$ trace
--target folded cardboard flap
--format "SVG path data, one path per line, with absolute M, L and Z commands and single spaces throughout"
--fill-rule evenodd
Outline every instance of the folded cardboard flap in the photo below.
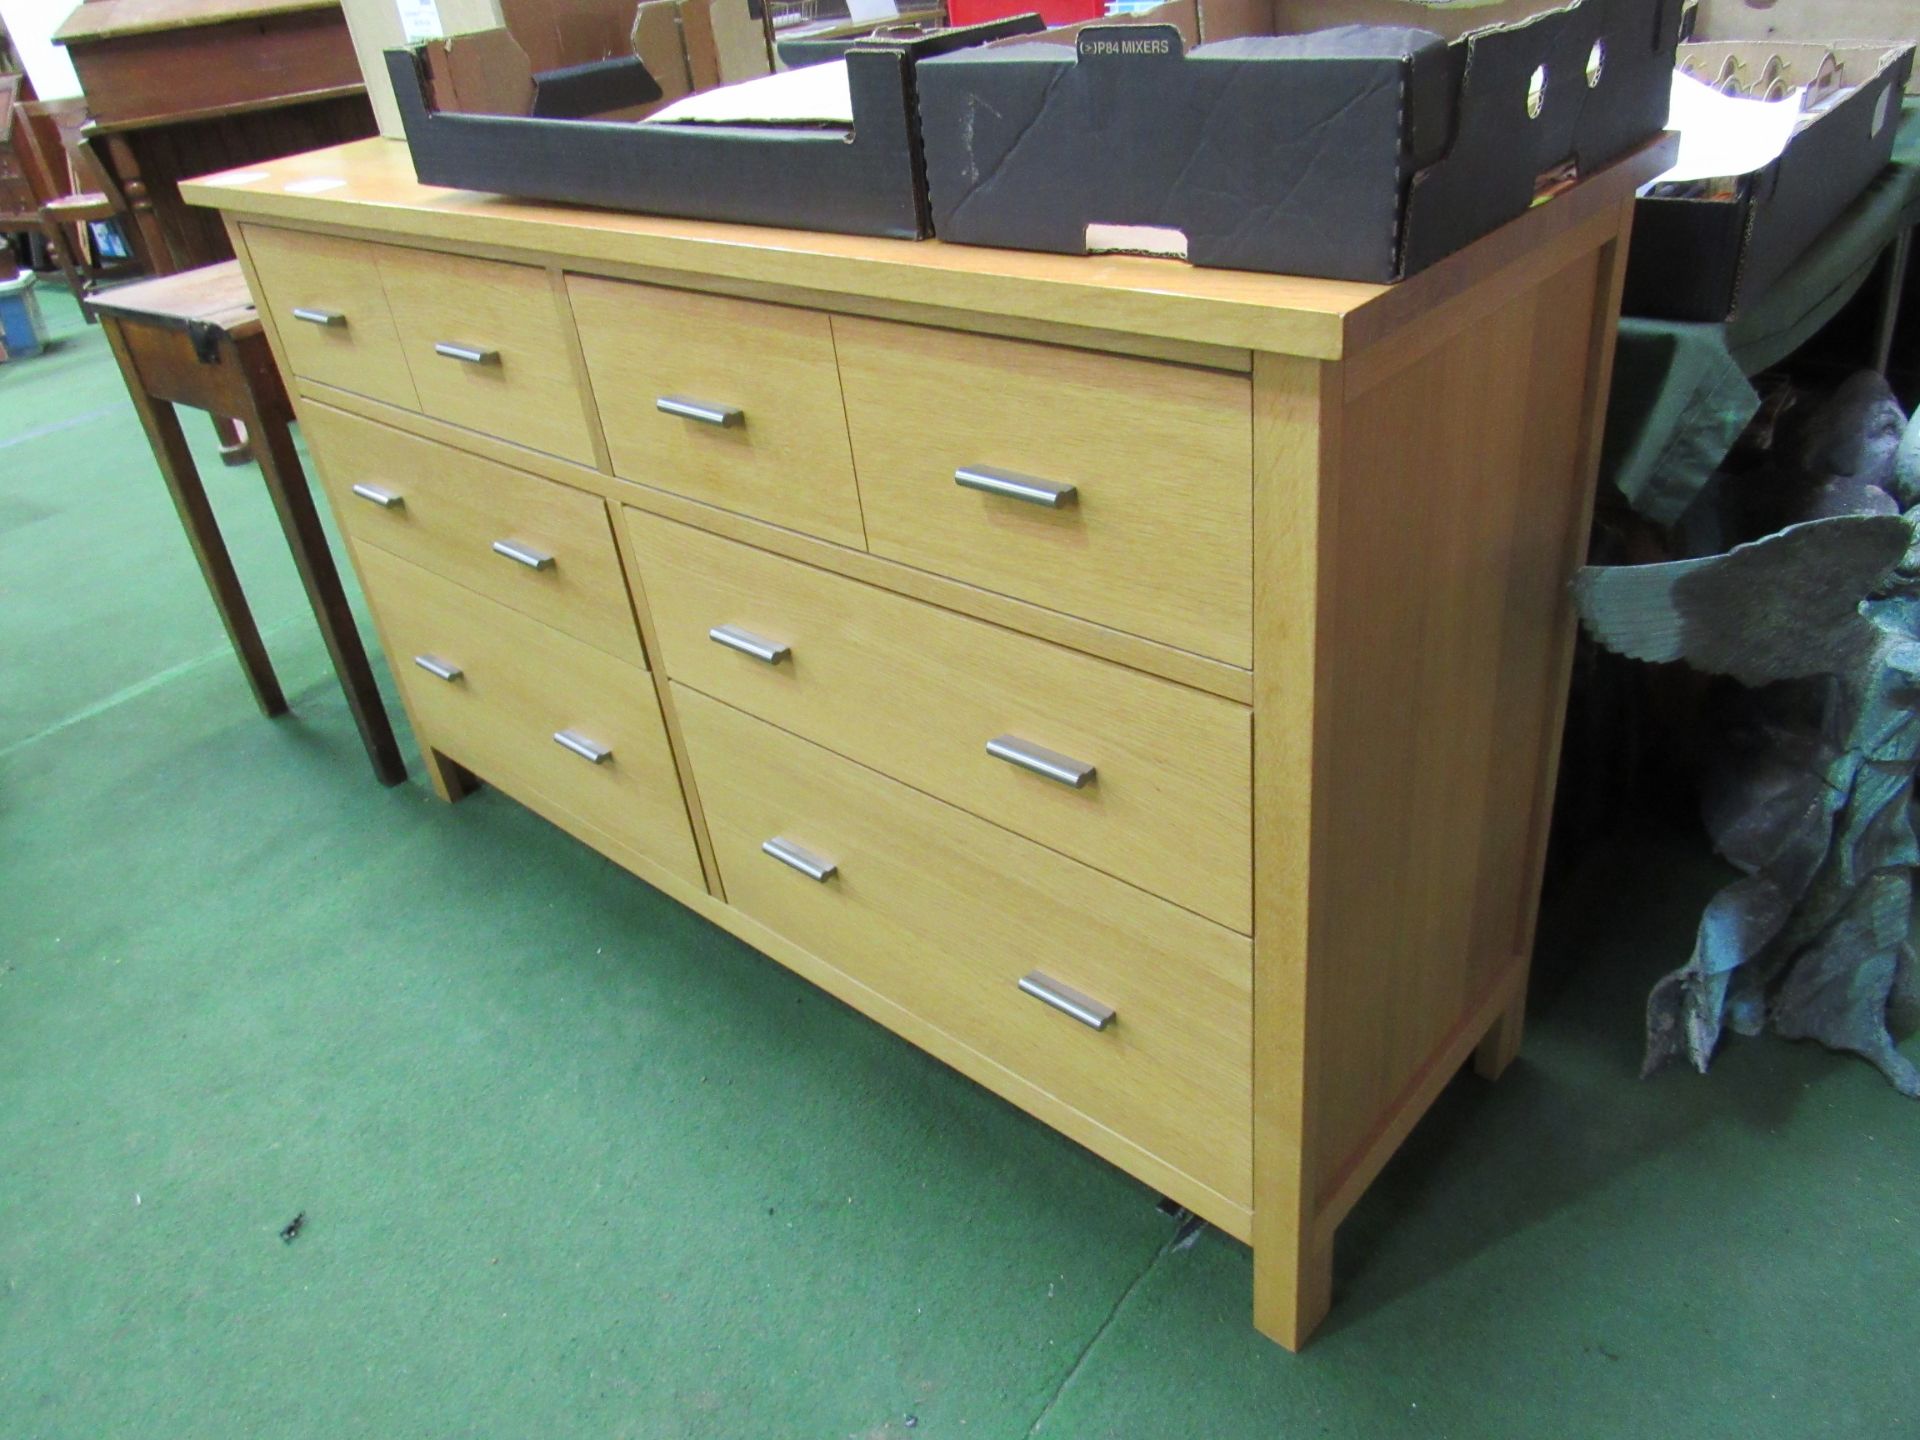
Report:
M 731 222 L 919 239 L 930 233 L 913 90 L 919 61 L 1000 36 L 1040 29 L 1038 17 L 1025 15 L 980 25 L 909 35 L 888 32 L 852 46 L 843 60 L 853 127 L 608 123 L 598 118 L 561 120 L 441 109 L 428 94 L 435 56 L 457 55 L 460 45 L 388 50 L 387 67 L 418 179 L 425 184 L 533 199 Z M 745 0 L 712 0 L 716 27 L 723 7 L 744 6 Z M 716 45 L 721 79 L 726 78 L 724 46 Z M 692 29 L 682 8 L 682 35 Z
M 649 113 L 662 98 L 662 91 L 640 59 L 631 56 L 595 61 L 543 72 L 535 76 L 531 115 L 536 118 L 559 119 L 595 118 L 605 120 L 638 119 Z
M 631 55 L 629 36 L 632 27 L 634 0 L 498 0 L 503 25 L 526 53 L 532 72 L 538 73 Z
M 524 49 L 510 32 L 503 28 L 466 33 L 431 41 L 422 50 L 433 108 L 449 112 L 502 115 L 531 114 L 534 88 L 532 66 Z
M 1089 228 L 1180 232 L 1193 263 L 1379 281 L 1412 273 L 1520 213 L 1533 203 L 1539 176 L 1585 173 L 1652 139 L 1665 117 L 1679 0 L 1497 0 L 1493 4 L 1419 3 L 1414 0 L 1170 0 L 1152 9 L 923 62 L 917 78 L 935 232 L 950 241 L 1077 253 L 1087 250 Z M 1156 26 L 1169 43 L 1143 39 Z
M 757 12 L 748 0 L 601 0 L 499 0 L 504 26 L 431 40 L 423 47 L 432 109 L 447 113 L 564 119 L 637 120 L 681 96 L 770 73 L 773 64 L 764 6 Z
M 1667 118 L 1680 8 L 1676 0 L 1583 0 L 1563 11 L 1543 13 L 1532 21 L 1466 29 L 1452 44 L 1460 70 L 1460 102 L 1455 132 L 1444 158 L 1414 175 L 1409 191 L 1403 254 L 1404 273 L 1412 273 L 1485 232 L 1475 213 L 1502 212 L 1502 219 L 1521 214 L 1532 203 L 1539 177 L 1569 164 L 1583 176 L 1655 137 Z M 1386 4 L 1390 0 L 1337 0 L 1337 4 Z
M 663 102 L 669 102 L 714 82 L 711 78 L 697 88 L 691 74 L 689 48 L 683 39 L 683 0 L 645 0 L 637 7 L 631 32 L 631 45 L 634 53 L 644 64 L 660 90 Z

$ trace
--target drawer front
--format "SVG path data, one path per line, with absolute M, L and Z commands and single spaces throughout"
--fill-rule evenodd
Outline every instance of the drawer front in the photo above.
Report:
M 245 242 L 261 292 L 255 300 L 272 315 L 293 374 L 404 408 L 418 409 L 418 397 L 399 340 L 378 265 L 378 247 L 335 237 L 249 225 L 244 228 Z
M 802 309 L 571 275 L 568 288 L 616 475 L 850 546 L 865 545 L 828 317 Z
M 336 513 L 353 537 L 388 550 L 638 666 L 646 663 L 603 499 L 320 404 L 303 407 L 303 431 L 313 448 Z
M 1238 666 L 1251 664 L 1251 404 L 1248 378 L 1167 364 L 851 317 L 836 317 L 834 327 L 869 545 L 872 552 Z
M 667 675 L 1242 932 L 1251 930 L 1250 713 L 1246 707 L 629 508 L 625 516 Z M 774 664 L 712 638 L 718 626 L 786 649 Z
M 390 651 L 389 661 L 423 733 L 420 739 L 509 793 L 529 792 L 701 888 L 705 887 L 684 799 L 650 676 L 574 639 L 370 545 L 356 545 L 356 556 Z
M 389 247 L 380 251 L 380 267 L 422 412 L 448 422 L 587 465 L 596 463 L 591 432 L 574 365 L 571 341 L 549 273 L 531 266 Z
M 1250 949 L 1248 940 L 677 684 L 675 696 L 729 903 L 908 1009 L 918 1017 L 1237 1203 L 1248 1203 L 1250 1188 Z M 1099 1031 L 1021 990 L 1023 976 L 1042 989 L 1064 986 L 1115 1013 Z M 762 849 L 769 840 L 790 848 L 791 864 Z M 817 862 L 835 867 L 820 881 L 799 867 Z

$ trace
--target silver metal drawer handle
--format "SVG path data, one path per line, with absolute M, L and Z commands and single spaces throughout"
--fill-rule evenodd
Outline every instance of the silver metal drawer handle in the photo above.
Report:
M 451 342 L 437 342 L 434 347 L 436 355 L 476 365 L 493 365 L 501 363 L 498 350 Z
M 708 404 L 685 396 L 669 395 L 656 398 L 656 409 L 667 414 L 724 428 L 741 425 L 744 421 L 744 414 L 740 407 Z
M 825 882 L 838 874 L 836 864 L 782 838 L 776 837 L 764 841 L 761 848 L 768 855 L 817 882 Z
M 347 324 L 347 317 L 341 312 L 302 307 L 294 307 L 290 312 L 296 320 L 328 328 L 345 328 Z
M 1072 504 L 1077 496 L 1077 487 L 1071 484 L 1050 481 L 990 466 L 962 466 L 955 471 L 955 482 L 960 486 L 1049 508 L 1059 508 Z
M 1032 971 L 1017 981 L 1020 990 L 1095 1030 L 1103 1031 L 1115 1021 L 1117 1012 L 1111 1007 L 1053 979 L 1038 971 Z
M 369 483 L 356 483 L 351 488 L 353 494 L 384 509 L 395 510 L 404 508 L 404 497 L 400 494 Z
M 491 546 L 493 552 L 536 571 L 542 571 L 554 568 L 556 563 L 554 556 L 508 540 L 495 540 Z
M 791 657 L 790 646 L 764 639 L 736 626 L 724 625 L 710 629 L 709 638 L 715 642 L 770 665 L 776 665 Z
M 988 754 L 1036 774 L 1076 789 L 1084 788 L 1096 778 L 1096 767 L 1012 735 L 1002 735 L 987 742 L 986 749 Z
M 460 667 L 441 660 L 429 654 L 414 656 L 415 665 L 444 682 L 453 682 L 462 678 L 463 672 Z
M 564 748 L 594 764 L 601 764 L 612 758 L 612 750 L 589 739 L 572 730 L 562 730 L 554 733 L 552 739 Z

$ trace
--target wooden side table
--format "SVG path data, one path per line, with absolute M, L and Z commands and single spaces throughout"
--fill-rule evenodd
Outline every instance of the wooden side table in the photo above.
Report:
M 90 302 L 112 348 L 211 595 L 261 710 L 271 718 L 288 709 L 173 407 L 185 405 L 241 420 L 252 439 L 255 456 L 376 777 L 389 786 L 405 780 L 405 769 L 289 431 L 291 408 L 238 264 L 229 262 L 118 287 Z

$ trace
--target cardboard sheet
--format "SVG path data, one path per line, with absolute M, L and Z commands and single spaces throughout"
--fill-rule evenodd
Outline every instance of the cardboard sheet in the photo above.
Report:
M 1742 176 L 1764 167 L 1784 152 L 1801 115 L 1804 92 L 1797 89 L 1781 100 L 1769 101 L 1727 96 L 1683 71 L 1675 69 L 1668 128 L 1681 134 L 1680 152 L 1674 166 L 1652 184 Z
M 853 125 L 853 111 L 846 61 L 840 60 L 780 72 L 686 96 L 646 118 L 644 124 L 777 125 Z

